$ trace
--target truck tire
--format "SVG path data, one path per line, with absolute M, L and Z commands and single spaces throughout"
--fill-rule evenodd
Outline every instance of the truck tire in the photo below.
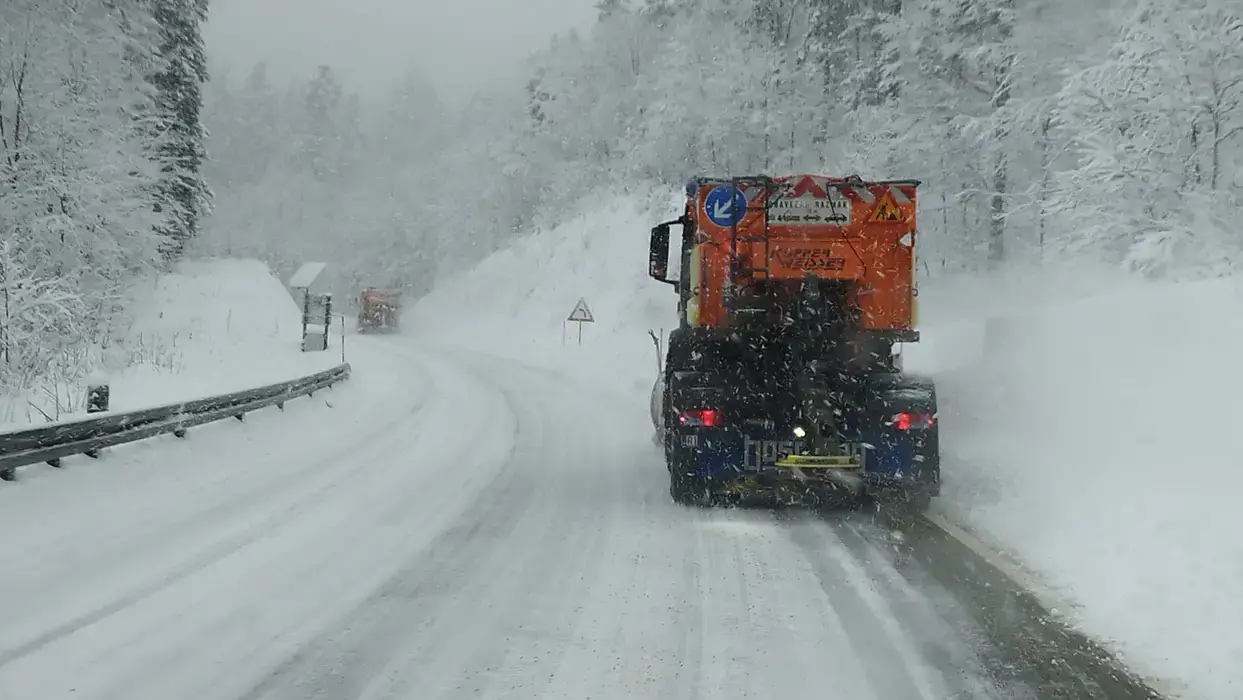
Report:
M 679 505 L 698 506 L 706 506 L 712 504 L 708 478 L 694 475 L 691 449 L 680 444 L 671 432 L 666 436 L 665 447 L 666 462 L 669 475 L 669 491 L 671 499 Z
M 921 492 L 927 500 L 940 495 L 941 491 L 941 476 L 939 442 L 939 421 L 933 425 L 920 448 L 917 465 L 916 480 L 919 484 Z
M 708 486 L 707 479 L 690 475 L 679 469 L 670 469 L 670 495 L 675 504 L 705 507 L 712 505 L 712 499 Z
M 659 405 L 659 414 L 663 428 L 663 440 L 670 479 L 670 497 L 678 504 L 706 507 L 713 504 L 709 478 L 693 475 L 690 449 L 678 443 L 676 425 L 678 417 L 674 407 L 686 401 L 696 402 L 704 393 L 720 393 L 723 383 L 719 368 L 719 359 L 711 344 L 704 342 L 704 334 L 694 329 L 679 328 L 670 333 Z M 708 398 L 708 405 L 720 404 L 720 396 Z
M 691 495 L 687 483 L 687 477 L 679 471 L 670 465 L 669 472 L 669 491 L 671 499 L 676 503 L 680 505 L 689 505 L 691 500 Z

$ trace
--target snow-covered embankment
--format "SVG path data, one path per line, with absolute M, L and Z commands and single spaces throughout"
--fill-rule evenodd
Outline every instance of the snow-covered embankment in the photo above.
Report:
M 1243 344 L 1243 278 L 1180 284 L 1116 282 L 1078 301 L 1052 300 L 1045 294 L 1029 295 L 1030 302 L 989 309 L 991 324 L 954 311 L 996 295 L 990 283 L 933 289 L 924 302 L 946 321 L 926 323 L 926 354 L 909 358 L 927 368 L 939 369 L 947 479 L 944 505 L 956 518 L 1017 556 L 1050 587 L 1045 593 L 1069 619 L 1121 652 L 1137 671 L 1170 679 L 1195 697 L 1222 700 L 1243 695 L 1243 604 L 1237 594 L 1243 579 L 1243 515 L 1237 506 L 1243 483 L 1234 433 L 1236 396 L 1243 390 L 1243 369 L 1231 352 Z M 1052 287 L 1066 275 L 1047 273 L 1046 278 L 1029 280 L 1029 291 Z
M 283 284 L 263 263 L 253 260 L 220 259 L 182 262 L 175 271 L 131 288 L 129 306 L 134 321 L 123 333 L 122 341 L 93 360 L 98 367 L 89 379 L 110 384 L 112 410 L 127 410 L 240 390 L 314 373 L 340 363 L 339 339 L 330 352 L 304 353 L 300 351 L 301 311 Z M 68 418 L 83 411 L 85 386 L 56 387 L 61 396 L 33 396 L 25 407 L 8 411 L 10 427 L 45 422 L 35 405 L 52 417 Z
M 644 192 L 612 200 L 585 202 L 580 212 L 562 225 L 539 231 L 492 255 L 467 273 L 446 278 L 402 320 L 406 332 L 439 343 L 466 345 L 531 364 L 562 370 L 576 380 L 600 390 L 647 393 L 656 375 L 656 350 L 648 331 L 666 334 L 676 323 L 676 296 L 671 288 L 649 279 L 647 272 L 648 231 L 655 222 L 676 218 L 681 202 L 663 193 Z M 595 322 L 583 324 L 580 347 L 578 323 L 566 321 L 580 297 L 585 300 Z

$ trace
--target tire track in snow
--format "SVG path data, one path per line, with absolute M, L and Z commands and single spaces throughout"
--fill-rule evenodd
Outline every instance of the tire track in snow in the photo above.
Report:
M 290 533 L 278 533 L 263 546 L 251 548 L 238 558 L 261 561 L 267 548 L 276 558 L 264 564 L 272 571 L 256 585 L 246 582 L 247 596 L 252 602 L 217 618 L 208 617 L 207 637 L 218 640 L 237 635 L 251 610 L 267 613 L 279 606 L 277 618 L 287 621 L 280 635 L 252 650 L 257 659 L 235 659 L 228 684 L 202 671 L 201 662 L 191 669 L 202 674 L 195 687 L 180 679 L 165 690 L 138 675 L 133 681 L 148 689 L 148 697 L 237 698 L 270 674 L 280 659 L 294 656 L 353 609 L 361 605 L 406 562 L 425 550 L 442 527 L 478 505 L 474 502 L 507 459 L 512 442 L 504 438 L 512 416 L 502 400 L 490 394 L 479 395 L 480 387 L 462 380 L 461 372 L 441 366 L 436 373 L 437 395 L 468 403 L 469 412 L 454 404 L 441 406 L 417 431 L 409 431 L 395 449 L 386 450 L 383 459 L 369 461 L 370 467 L 304 517 Z M 501 438 L 479 446 L 446 437 L 463 428 L 477 434 L 494 427 Z M 183 664 L 194 663 L 193 650 L 180 649 L 175 658 Z M 117 681 L 118 700 L 127 700 L 126 683 Z M 235 562 L 226 566 L 230 577 L 246 569 Z M 468 450 L 472 458 L 471 470 L 459 469 Z M 286 600 L 286 591 L 296 591 L 292 602 Z M 454 468 L 445 479 L 445 466 Z M 198 590 L 211 590 L 196 581 Z M 437 493 L 445 486 L 453 493 Z
M 504 474 L 489 488 L 495 499 L 481 503 L 440 542 L 393 577 L 383 612 L 359 608 L 278 672 L 245 695 L 248 700 L 317 697 L 373 699 L 407 697 L 413 692 L 438 698 L 510 696 L 579 699 L 615 682 L 632 689 L 669 687 L 680 683 L 689 690 L 680 697 L 696 697 L 698 663 L 692 650 L 689 673 L 683 668 L 686 652 L 702 642 L 702 627 L 663 610 L 666 599 L 681 593 L 695 612 L 702 596 L 681 574 L 699 563 L 692 538 L 672 540 L 660 521 L 650 521 L 645 510 L 653 501 L 661 516 L 682 511 L 650 494 L 663 492 L 663 480 L 622 448 L 610 459 L 610 437 L 590 434 L 601 429 L 600 407 L 581 412 L 571 396 L 520 373 L 498 377 L 496 366 L 475 370 L 509 396 L 520 421 L 517 447 Z M 667 558 L 682 562 L 674 569 L 653 565 Z M 655 612 L 663 623 L 654 629 L 646 624 Z M 451 549 L 438 563 L 427 557 Z
M 324 468 L 332 468 L 325 477 L 314 483 L 310 489 L 298 489 L 296 498 L 283 509 L 248 527 L 238 534 L 223 540 L 168 570 L 164 575 L 100 607 L 66 621 L 22 643 L 0 651 L 0 669 L 102 620 L 113 616 L 171 586 L 190 577 L 260 538 L 287 522 L 353 477 L 360 467 L 366 465 L 366 458 L 384 454 L 406 429 L 418 428 L 425 399 L 412 406 L 408 414 L 400 415 L 384 426 L 365 436 L 362 449 L 354 445 L 335 451 L 312 465 L 314 471 Z M 288 491 L 289 483 L 282 481 L 271 481 L 246 496 L 244 504 L 270 500 L 275 493 Z M 241 504 L 227 503 L 197 514 L 179 524 L 185 528 L 191 523 L 243 509 Z M 173 535 L 162 531 L 158 539 L 165 540 L 175 537 L 180 528 L 174 528 Z M 293 476 L 305 482 L 307 472 L 299 471 Z
M 493 359 L 481 358 L 465 361 L 479 377 L 508 396 L 516 411 L 526 417 L 514 457 L 514 476 L 534 485 L 519 521 L 506 535 L 517 555 L 527 543 L 526 555 L 496 557 L 505 567 L 482 580 L 477 574 L 461 596 L 487 600 L 491 613 L 485 620 L 476 615 L 457 627 L 451 643 L 409 650 L 404 656 L 399 684 L 383 684 L 360 700 L 410 697 L 414 691 L 439 690 L 439 697 L 492 697 L 520 692 L 531 697 L 543 697 L 574 638 L 589 591 L 598 580 L 605 550 L 600 541 L 609 535 L 622 485 L 614 470 L 594 471 L 592 440 L 583 438 L 597 423 L 589 412 L 575 416 L 583 425 L 567 424 L 564 416 L 552 416 L 550 408 L 561 409 L 572 396 L 549 396 L 562 390 L 527 372 L 500 371 Z
M 873 584 L 881 594 L 904 631 L 904 635 L 935 668 L 940 669 L 950 698 L 969 700 L 985 700 L 1002 695 L 1009 700 L 1039 700 L 1032 689 L 1003 682 L 990 671 L 983 655 L 990 651 L 987 638 L 957 600 L 906 554 L 901 543 L 892 543 L 883 522 L 858 514 L 845 517 L 833 517 L 824 525 L 834 529 L 841 541 L 868 573 Z
M 598 427 L 597 411 L 575 413 L 582 425 L 566 425 L 567 415 L 552 416 L 549 408 L 561 415 L 570 396 L 532 398 L 549 392 L 547 384 L 507 371 L 502 378 L 491 360 L 481 366 L 471 361 L 472 370 L 506 396 L 520 422 L 516 446 L 503 473 L 490 488 L 493 499 L 472 511 L 471 520 L 459 522 L 429 554 L 450 551 L 438 565 L 422 555 L 391 579 L 389 587 L 399 597 L 390 601 L 388 622 L 378 626 L 369 621 L 376 613 L 359 609 L 367 618 L 351 615 L 345 623 L 357 634 L 342 642 L 343 633 L 331 635 L 326 654 L 328 665 L 348 683 L 325 677 L 324 666 L 308 657 L 245 697 L 252 698 L 334 697 L 363 699 L 409 697 L 412 692 L 446 698 L 504 696 L 519 689 L 526 697 L 549 697 L 560 669 L 567 669 L 566 657 L 583 639 L 592 622 L 583 619 L 588 594 L 601 579 L 608 542 L 627 536 L 612 527 L 630 500 L 618 497 L 636 486 L 626 473 L 610 467 L 596 472 L 589 461 L 601 443 L 588 439 L 566 445 L 567 438 Z M 332 661 L 347 655 L 354 661 L 344 669 Z
M 705 640 L 705 619 L 704 615 L 705 585 L 702 560 L 704 549 L 702 538 L 697 536 L 693 547 L 683 554 L 680 577 L 685 583 L 685 588 L 694 594 L 681 601 L 681 605 L 674 611 L 674 619 L 680 621 L 674 658 L 677 663 L 677 669 L 667 677 L 658 697 L 676 699 L 698 698 L 702 687 Z M 663 482 L 659 493 L 663 496 L 667 491 Z
M 705 595 L 703 678 L 697 698 L 744 698 L 801 697 L 827 689 L 843 698 L 879 698 L 888 696 L 876 694 L 866 671 L 868 649 L 861 649 L 830 598 L 822 588 L 819 577 L 802 548 L 792 542 L 779 512 L 757 509 L 725 509 L 703 513 L 706 517 L 698 524 L 705 549 L 705 579 L 710 582 Z
M 237 427 L 228 422 L 205 427 L 190 434 L 206 438 L 198 445 L 181 441 L 158 444 L 159 440 L 121 448 L 109 456 L 119 462 L 76 473 L 72 469 L 54 483 L 41 484 L 50 492 L 32 494 L 36 504 L 55 496 L 58 513 L 69 509 L 75 517 L 55 517 L 22 547 L 3 552 L 3 560 L 15 568 L 0 584 L 4 596 L 47 601 L 47 605 L 12 607 L 0 612 L 0 668 L 72 632 L 123 610 L 145 597 L 189 576 L 234 550 L 240 534 L 220 524 L 270 504 L 292 506 L 299 496 L 342 468 L 361 443 L 365 445 L 406 428 L 430 397 L 420 391 L 418 402 L 401 410 L 382 414 L 382 421 L 327 454 L 323 446 L 312 443 L 294 451 L 248 458 L 245 452 L 226 447 L 222 465 L 196 465 L 187 477 L 183 465 L 159 465 L 156 460 L 191 458 L 210 444 L 242 435 L 247 445 L 262 438 L 262 430 L 295 425 L 306 410 L 329 416 L 309 402 L 296 402 L 298 410 L 279 414 L 267 412 L 260 421 Z M 371 378 L 362 375 L 333 393 L 347 399 Z M 26 524 L 43 523 L 51 513 L 42 509 L 26 514 Z M 93 585 L 83 588 L 74 573 L 90 571 Z M 17 569 L 17 564 L 40 557 L 39 566 Z M 89 546 L 83 546 L 82 524 L 91 528 Z M 89 498 L 80 512 L 74 506 L 81 497 Z M 142 488 L 140 499 L 130 493 L 134 487 Z
M 535 488 L 534 483 L 513 476 L 513 449 L 506 457 L 504 470 L 480 493 L 468 514 L 437 534 L 423 553 L 408 562 L 361 603 L 274 670 L 238 700 L 269 698 L 312 700 L 316 698 L 359 698 L 383 675 L 393 658 L 412 637 L 425 635 L 438 616 L 426 608 L 454 590 L 454 585 L 467 577 L 467 572 L 487 561 L 482 554 L 506 532 L 523 513 L 518 506 Z M 511 440 L 521 434 L 521 420 L 509 396 L 504 396 L 508 413 L 516 419 Z M 476 600 L 459 600 L 458 607 L 479 605 Z M 453 611 L 442 609 L 434 612 L 451 619 Z M 433 638 L 437 645 L 445 641 L 441 638 Z
M 791 540 L 805 552 L 807 559 L 856 651 L 876 696 L 888 700 L 929 700 L 948 696 L 946 689 L 940 687 L 928 663 L 904 638 L 904 633 L 882 595 L 871 585 L 865 563 L 857 559 L 842 540 L 836 528 L 802 514 L 782 513 L 780 517 Z

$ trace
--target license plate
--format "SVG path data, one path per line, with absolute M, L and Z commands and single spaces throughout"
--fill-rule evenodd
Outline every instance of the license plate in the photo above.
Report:
M 752 472 L 772 469 L 793 467 L 802 468 L 843 468 L 858 469 L 863 467 L 867 449 L 863 445 L 853 444 L 843 445 L 843 455 L 802 455 L 806 448 L 804 441 L 799 439 L 777 440 L 755 440 L 744 436 L 743 455 L 743 470 Z

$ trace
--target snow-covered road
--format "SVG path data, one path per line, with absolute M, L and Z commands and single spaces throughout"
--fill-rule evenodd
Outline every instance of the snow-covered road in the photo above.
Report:
M 7 700 L 239 700 L 462 698 L 797 698 L 904 699 L 1055 697 L 1021 688 L 997 689 L 989 679 L 992 653 L 972 617 L 923 565 L 887 543 L 885 531 L 862 516 L 691 509 L 673 505 L 643 406 L 584 391 L 551 373 L 484 356 L 415 349 L 398 337 L 350 340 L 355 377 L 343 387 L 273 410 L 193 431 L 185 442 L 169 437 L 115 450 L 101 464 L 79 464 L 49 477 L 39 469 L 0 493 L 0 698 Z

